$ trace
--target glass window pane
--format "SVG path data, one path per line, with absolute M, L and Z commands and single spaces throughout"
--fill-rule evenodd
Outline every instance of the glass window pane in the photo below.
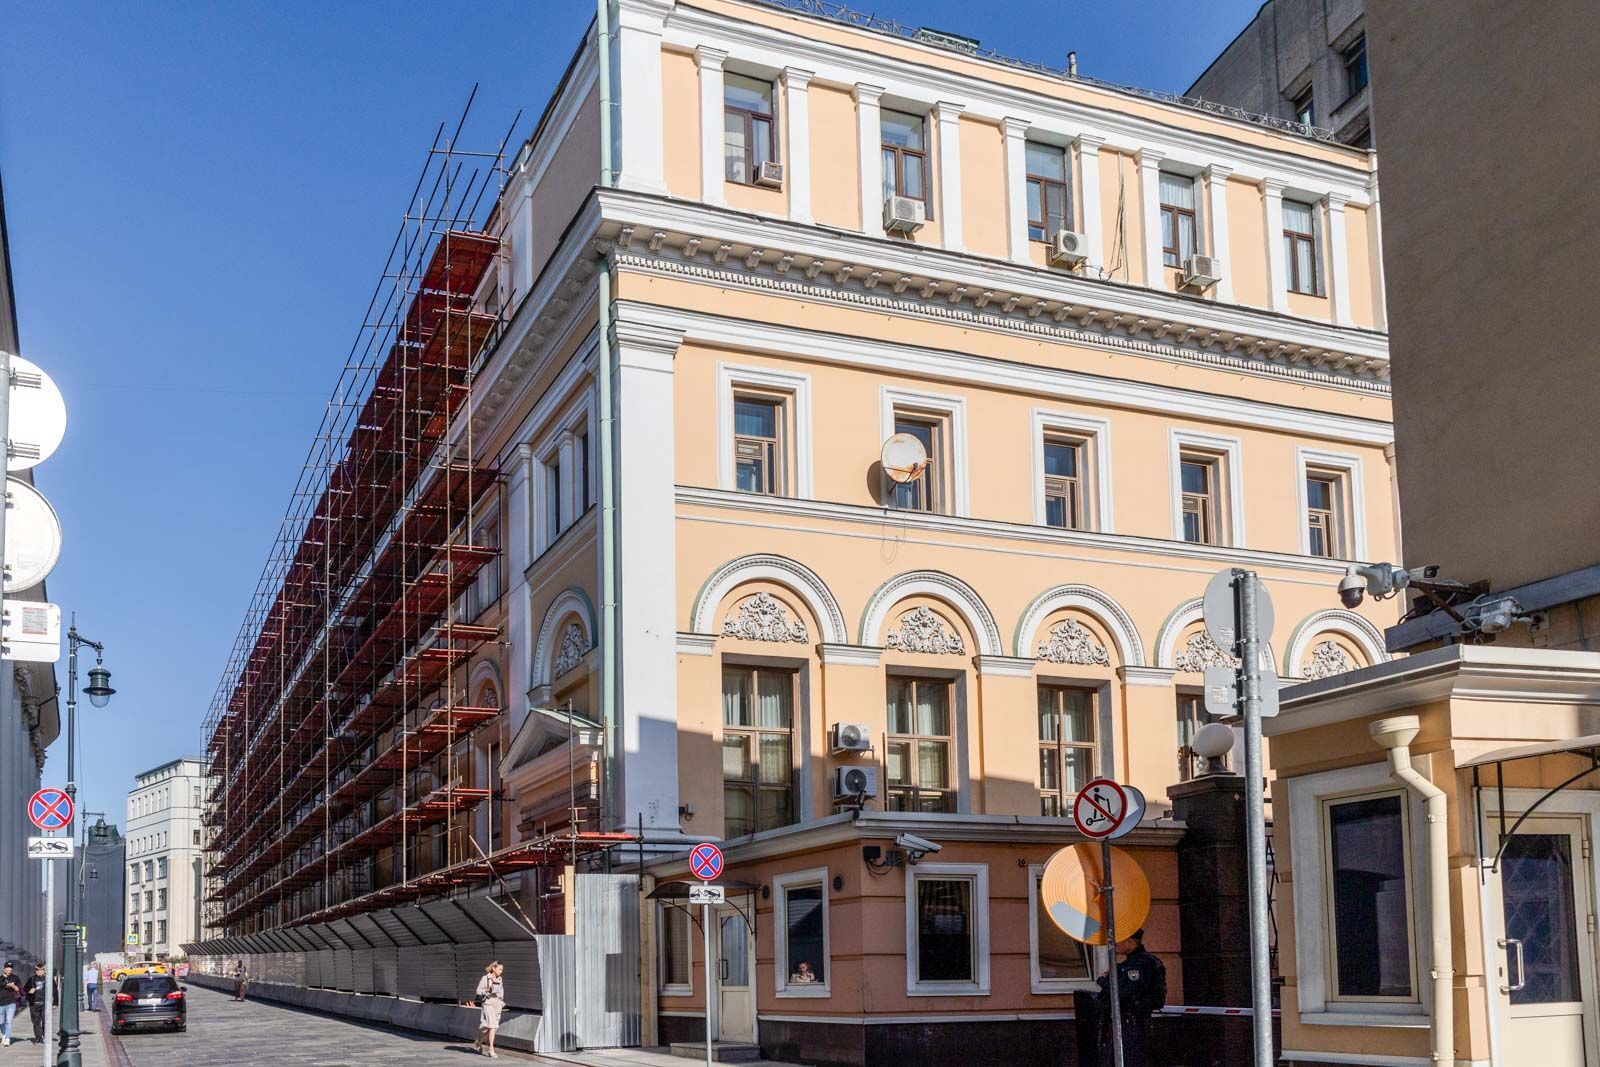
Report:
M 1190 543 L 1202 543 L 1206 540 L 1202 517 L 1196 512 L 1187 509 L 1183 515 L 1183 539 Z
M 1159 176 L 1159 196 L 1161 204 L 1187 209 L 1191 211 L 1195 209 L 1195 183 L 1191 177 L 1163 172 Z
M 1311 205 L 1296 201 L 1284 200 L 1282 204 L 1284 225 L 1284 230 L 1300 233 L 1309 234 L 1313 233 L 1313 209 Z
M 667 985 L 686 985 L 689 981 L 689 920 L 687 912 L 677 907 L 663 907 L 661 912 L 663 929 L 662 946 L 662 982 Z
M 724 788 L 725 821 L 724 832 L 727 837 L 738 837 L 753 833 L 756 829 L 753 801 L 749 790 L 741 788 Z
M 1506 936 L 1522 941 L 1521 957 L 1524 974 L 1508 977 L 1521 981 L 1523 988 L 1510 992 L 1511 1005 L 1579 1002 L 1582 998 L 1578 958 L 1579 939 L 1574 900 L 1571 838 L 1566 834 L 1517 833 L 1508 840 L 1502 858 L 1501 877 Z
M 1179 215 L 1176 219 L 1178 231 L 1178 254 L 1180 265 L 1186 261 L 1195 254 L 1195 220 L 1193 215 Z
M 1309 528 L 1308 546 L 1311 554 L 1318 556 L 1330 556 L 1325 530 L 1320 524 L 1312 523 Z
M 1074 444 L 1057 441 L 1050 441 L 1045 444 L 1044 455 L 1045 473 L 1051 476 L 1076 477 L 1078 473 L 1079 448 Z
M 1314 245 L 1311 241 L 1298 240 L 1294 242 L 1295 253 L 1296 275 L 1299 291 L 1313 294 L 1316 290 L 1316 274 L 1314 260 Z
M 733 73 L 724 73 L 724 97 L 726 106 L 736 107 L 766 115 L 772 115 L 773 85 L 769 82 Z
M 1060 790 L 1059 771 L 1059 750 L 1053 747 L 1041 748 L 1039 755 L 1040 771 L 1040 788 L 1045 791 L 1054 792 Z
M 735 434 L 743 436 L 755 436 L 773 438 L 777 437 L 777 404 L 773 402 L 753 399 L 740 398 L 735 401 Z
M 1061 147 L 1030 141 L 1026 145 L 1026 170 L 1028 174 L 1035 175 L 1057 181 L 1065 181 L 1065 152 Z
M 1054 741 L 1059 739 L 1059 719 L 1057 704 L 1059 690 L 1051 687 L 1040 686 L 1037 693 L 1037 701 L 1039 724 L 1039 736 L 1041 741 Z
M 913 684 L 907 680 L 892 678 L 888 680 L 887 693 L 888 729 L 890 733 L 905 734 L 913 732 L 911 708 Z
M 1043 219 L 1042 211 L 1043 199 L 1040 182 L 1031 180 L 1026 183 L 1028 219 Z
M 789 729 L 792 721 L 792 701 L 794 676 L 788 672 L 763 670 L 757 673 L 759 696 L 759 725 L 765 728 Z
M 923 183 L 923 160 L 917 156 L 902 155 L 902 170 L 900 190 L 903 195 L 916 198 L 925 198 L 925 193 Z
M 1328 479 L 1313 477 L 1307 479 L 1306 486 L 1308 504 L 1310 508 L 1320 510 L 1332 510 L 1332 486 Z
M 918 150 L 923 150 L 924 124 L 920 116 L 882 109 L 880 113 L 880 120 L 883 144 Z
M 787 945 L 788 984 L 820 983 L 826 981 L 826 961 L 824 955 L 823 906 L 823 890 L 820 885 L 785 889 L 785 929 Z
M 1209 491 L 1209 466 L 1203 462 L 1183 461 L 1181 465 L 1181 472 L 1182 488 L 1185 493 L 1203 494 Z
M 762 462 L 756 458 L 741 458 L 736 465 L 736 488 L 741 492 L 762 493 L 767 492 L 767 482 Z
M 949 788 L 948 761 L 948 743 L 941 741 L 918 741 L 918 784 L 920 788 L 941 790 Z
M 1068 220 L 1067 191 L 1066 186 L 1052 184 L 1046 188 L 1046 226 L 1052 233 L 1058 230 L 1069 228 Z
M 762 735 L 760 739 L 760 781 L 765 784 L 776 784 L 787 785 L 791 776 L 790 745 L 789 738 L 785 735 Z
M 974 951 L 972 932 L 972 884 L 968 880 L 919 878 L 917 882 L 918 932 L 917 959 L 917 978 L 921 981 L 972 981 L 974 976 Z
M 757 830 L 768 830 L 785 826 L 793 823 L 792 806 L 792 794 L 786 785 L 782 788 L 763 788 L 760 792 L 760 820 Z
M 723 716 L 724 726 L 753 726 L 752 674 L 749 670 L 725 669 L 722 676 L 723 682 Z
M 725 125 L 724 142 L 725 176 L 727 180 L 738 181 L 749 181 L 748 150 L 745 117 L 735 112 L 724 112 Z
M 1033 875 L 1035 886 L 1035 924 L 1038 939 L 1037 950 L 1039 977 L 1043 980 L 1087 980 L 1090 976 L 1084 949 L 1060 930 L 1049 915 L 1038 887 L 1041 875 Z
M 747 781 L 753 779 L 753 767 L 749 757 L 748 736 L 744 735 L 724 736 L 723 747 L 723 769 L 725 779 Z
M 752 171 L 754 172 L 763 162 L 772 162 L 772 154 L 775 143 L 770 120 L 757 118 L 752 121 L 753 156 Z
M 721 918 L 719 922 L 719 943 L 720 957 L 724 964 L 722 982 L 725 987 L 747 987 L 749 983 L 748 927 L 743 914 L 733 914 Z
M 885 200 L 899 193 L 897 156 L 895 152 L 889 149 L 884 149 L 882 153 L 882 168 L 883 196 Z
M 1064 778 L 1062 791 L 1074 795 L 1093 778 L 1092 749 L 1080 747 L 1063 748 Z
M 1068 518 L 1066 512 L 1066 500 L 1061 497 L 1047 497 L 1046 502 L 1046 523 L 1051 526 L 1064 528 L 1069 526 Z
M 891 742 L 887 744 L 886 757 L 886 773 L 890 785 L 908 784 L 910 742 Z
M 916 685 L 917 706 L 916 733 L 926 736 L 949 736 L 949 686 L 943 683 L 925 682 Z
M 1339 995 L 1349 997 L 1409 997 L 1412 993 L 1406 858 L 1403 834 L 1402 796 L 1391 795 L 1328 805 L 1333 923 L 1332 939 L 1336 956 Z
M 1094 736 L 1093 703 L 1092 696 L 1088 691 L 1080 689 L 1067 689 L 1062 691 L 1062 706 L 1063 740 L 1086 743 L 1093 742 Z

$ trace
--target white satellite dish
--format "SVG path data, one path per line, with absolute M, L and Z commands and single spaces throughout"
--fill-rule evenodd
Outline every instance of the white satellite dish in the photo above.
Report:
M 915 435 L 901 432 L 893 435 L 884 443 L 881 454 L 881 465 L 885 475 L 897 484 L 909 482 L 919 476 L 927 466 L 929 461 L 924 445 Z
M 35 364 L 21 357 L 13 356 L 10 361 L 11 377 L 7 469 L 12 472 L 29 469 L 51 456 L 63 441 L 67 415 L 62 395 L 53 380 Z
M 5 575 L 3 590 L 7 595 L 34 587 L 43 582 L 58 561 L 62 544 L 62 529 L 56 513 L 46 498 L 32 486 L 17 478 L 7 477 L 6 482 L 6 507 L 4 555 Z

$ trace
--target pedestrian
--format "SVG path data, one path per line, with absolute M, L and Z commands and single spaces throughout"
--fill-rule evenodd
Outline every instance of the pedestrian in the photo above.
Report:
M 45 1012 L 45 1002 L 48 983 L 45 964 L 36 962 L 33 974 L 24 985 L 23 992 L 27 999 L 33 1028 L 33 1043 L 40 1044 L 44 1042 Z
M 247 986 L 247 975 L 243 961 L 239 961 L 235 966 L 234 975 L 234 1002 L 241 1002 L 245 1001 Z
M 9 1047 L 12 1043 L 12 1031 L 13 1021 L 23 995 L 21 978 L 16 974 L 13 962 L 7 960 L 0 972 L 0 1047 Z
M 493 961 L 487 967 L 476 988 L 476 1003 L 480 1008 L 480 1035 L 473 1045 L 474 1050 L 496 1059 L 495 1040 L 504 1004 L 503 965 L 498 961 Z
M 1147 1067 L 1148 1053 L 1151 1016 L 1166 1006 L 1166 974 L 1164 964 L 1143 946 L 1144 932 L 1142 928 L 1116 944 L 1116 952 L 1124 958 L 1117 968 L 1122 1037 L 1125 1067 Z M 1114 1062 L 1111 1047 L 1111 1012 L 1108 975 L 1102 975 L 1097 981 L 1100 986 L 1100 1063 L 1106 1067 Z
M 92 1012 L 99 1010 L 99 993 L 100 973 L 98 965 L 90 963 L 83 967 L 83 979 L 86 991 L 86 997 L 87 1009 Z

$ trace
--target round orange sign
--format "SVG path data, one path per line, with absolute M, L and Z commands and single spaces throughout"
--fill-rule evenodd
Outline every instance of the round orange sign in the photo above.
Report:
M 1041 902 L 1053 922 L 1069 937 L 1090 945 L 1106 945 L 1104 905 L 1100 888 L 1104 881 L 1100 844 L 1083 842 L 1060 849 L 1048 862 L 1043 872 L 1040 889 Z M 1150 907 L 1150 886 L 1142 869 L 1133 857 L 1121 849 L 1113 847 L 1111 851 L 1115 909 L 1115 927 L 1120 937 L 1126 937 L 1145 923 Z

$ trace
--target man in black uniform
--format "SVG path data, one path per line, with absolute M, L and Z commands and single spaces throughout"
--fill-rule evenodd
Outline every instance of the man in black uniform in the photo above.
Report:
M 1144 931 L 1141 927 L 1128 938 L 1117 943 L 1117 952 L 1124 957 L 1118 966 L 1121 1025 L 1125 1067 L 1147 1067 L 1151 1015 L 1166 1006 L 1166 970 L 1161 961 L 1145 949 L 1143 942 Z M 1098 980 L 1100 987 L 1100 1067 L 1112 1067 L 1115 1061 L 1111 1047 L 1111 1002 L 1107 975 L 1102 975 Z

